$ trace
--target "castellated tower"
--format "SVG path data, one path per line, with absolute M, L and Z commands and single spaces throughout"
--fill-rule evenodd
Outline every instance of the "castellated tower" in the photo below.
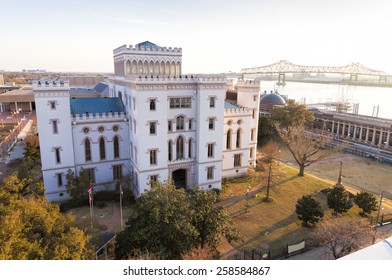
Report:
M 38 130 L 40 141 L 40 149 L 44 182 L 46 193 L 48 200 L 59 200 L 66 195 L 65 186 L 65 176 L 69 168 L 73 169 L 75 165 L 74 160 L 74 154 L 72 140 L 72 133 L 70 107 L 69 84 L 67 81 L 57 79 L 55 80 L 41 80 L 33 82 L 33 87 L 36 105 L 39 110 L 37 110 L 37 116 Z
M 162 47 L 158 46 L 148 41 L 146 41 L 133 46 L 131 45 L 128 47 L 124 45 L 118 48 L 113 51 L 114 59 L 115 76 L 128 76 L 132 75 L 141 76 L 181 76 L 182 52 L 182 48 Z
M 260 93 L 260 84 L 258 81 L 250 80 L 237 80 L 237 104 L 244 107 L 248 108 L 251 112 L 251 117 L 249 121 L 249 130 L 250 134 L 249 143 L 249 154 L 250 156 L 249 161 L 249 165 L 255 167 L 256 161 L 255 156 L 257 148 L 257 141 L 258 127 L 259 115 Z M 254 157 L 251 156 L 254 155 Z

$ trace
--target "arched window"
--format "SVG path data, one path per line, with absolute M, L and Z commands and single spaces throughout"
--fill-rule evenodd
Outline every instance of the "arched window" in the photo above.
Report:
M 237 130 L 236 141 L 236 148 L 240 148 L 241 146 L 241 129 L 239 129 Z
M 84 142 L 85 150 L 85 161 L 91 161 L 91 143 L 89 139 L 87 137 Z
M 192 143 L 193 141 L 191 137 L 188 142 L 188 158 L 192 158 Z
M 230 128 L 227 133 L 226 144 L 226 149 L 231 149 L 231 143 L 232 131 Z
M 105 140 L 102 136 L 99 140 L 99 146 L 100 156 L 100 160 L 105 160 L 106 158 L 105 142 Z
M 184 157 L 184 140 L 182 136 L 178 137 L 176 144 L 176 157 L 177 161 L 179 159 L 183 159 Z
M 173 142 L 170 140 L 168 143 L 168 161 L 172 161 L 173 158 L 172 153 L 172 148 Z
M 118 158 L 120 157 L 119 144 L 119 138 L 116 134 L 116 136 L 114 136 L 113 141 L 114 157 L 114 158 Z
M 180 116 L 176 118 L 176 130 L 184 130 L 184 117 L 182 116 Z

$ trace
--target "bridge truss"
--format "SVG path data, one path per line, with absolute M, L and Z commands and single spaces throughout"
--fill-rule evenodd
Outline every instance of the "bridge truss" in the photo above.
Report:
M 307 66 L 294 64 L 286 60 L 281 60 L 276 63 L 264 66 L 259 67 L 247 68 L 242 69 L 241 72 L 243 74 L 256 74 L 287 73 L 330 73 L 347 74 L 374 75 L 378 76 L 387 74 L 384 71 L 374 70 L 364 66 L 359 63 L 352 63 L 348 65 L 344 66 Z

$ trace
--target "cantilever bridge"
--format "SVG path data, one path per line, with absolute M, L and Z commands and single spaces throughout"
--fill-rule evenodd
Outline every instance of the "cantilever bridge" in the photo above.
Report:
M 279 82 L 285 82 L 285 73 L 325 73 L 350 74 L 350 80 L 357 80 L 359 75 L 363 75 L 380 76 L 380 82 L 387 80 L 385 71 L 374 70 L 364 66 L 359 63 L 352 63 L 348 65 L 344 66 L 307 66 L 294 64 L 286 60 L 281 60 L 276 63 L 264 66 L 258 67 L 249 68 L 245 68 L 241 70 L 241 74 L 279 74 Z

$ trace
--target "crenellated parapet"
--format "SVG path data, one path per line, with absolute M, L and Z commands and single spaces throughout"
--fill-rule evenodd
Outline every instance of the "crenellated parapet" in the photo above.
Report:
M 148 52 L 169 53 L 182 54 L 182 48 L 172 47 L 162 47 L 154 45 L 150 46 L 146 46 L 138 44 L 138 45 L 133 46 L 133 45 L 126 46 L 128 45 L 123 45 L 113 50 L 113 54 L 116 55 L 123 53 L 127 53 L 132 52 L 132 53 L 136 52 L 136 53 L 140 52 L 145 53 L 143 52 Z
M 101 113 L 89 114 L 87 113 L 82 115 L 78 114 L 71 115 L 72 121 L 81 122 L 86 122 L 93 121 L 91 122 L 100 121 L 110 121 L 122 119 L 124 121 L 128 121 L 126 113 L 122 112 L 110 112 L 108 113 Z
M 239 107 L 237 108 L 233 108 L 225 109 L 224 112 L 225 115 L 236 115 L 243 114 L 250 115 L 251 113 L 251 109 L 246 107 Z
M 67 80 L 56 78 L 54 79 L 43 79 L 37 80 L 32 83 L 34 92 L 36 90 L 42 91 L 40 90 L 69 90 L 69 81 Z
M 126 78 L 126 81 L 134 82 L 138 83 L 143 82 L 166 82 L 164 83 L 171 82 L 213 82 L 226 83 L 226 79 L 224 76 L 218 75 L 190 75 L 168 76 L 156 76 L 153 75 L 149 76 L 131 76 Z

